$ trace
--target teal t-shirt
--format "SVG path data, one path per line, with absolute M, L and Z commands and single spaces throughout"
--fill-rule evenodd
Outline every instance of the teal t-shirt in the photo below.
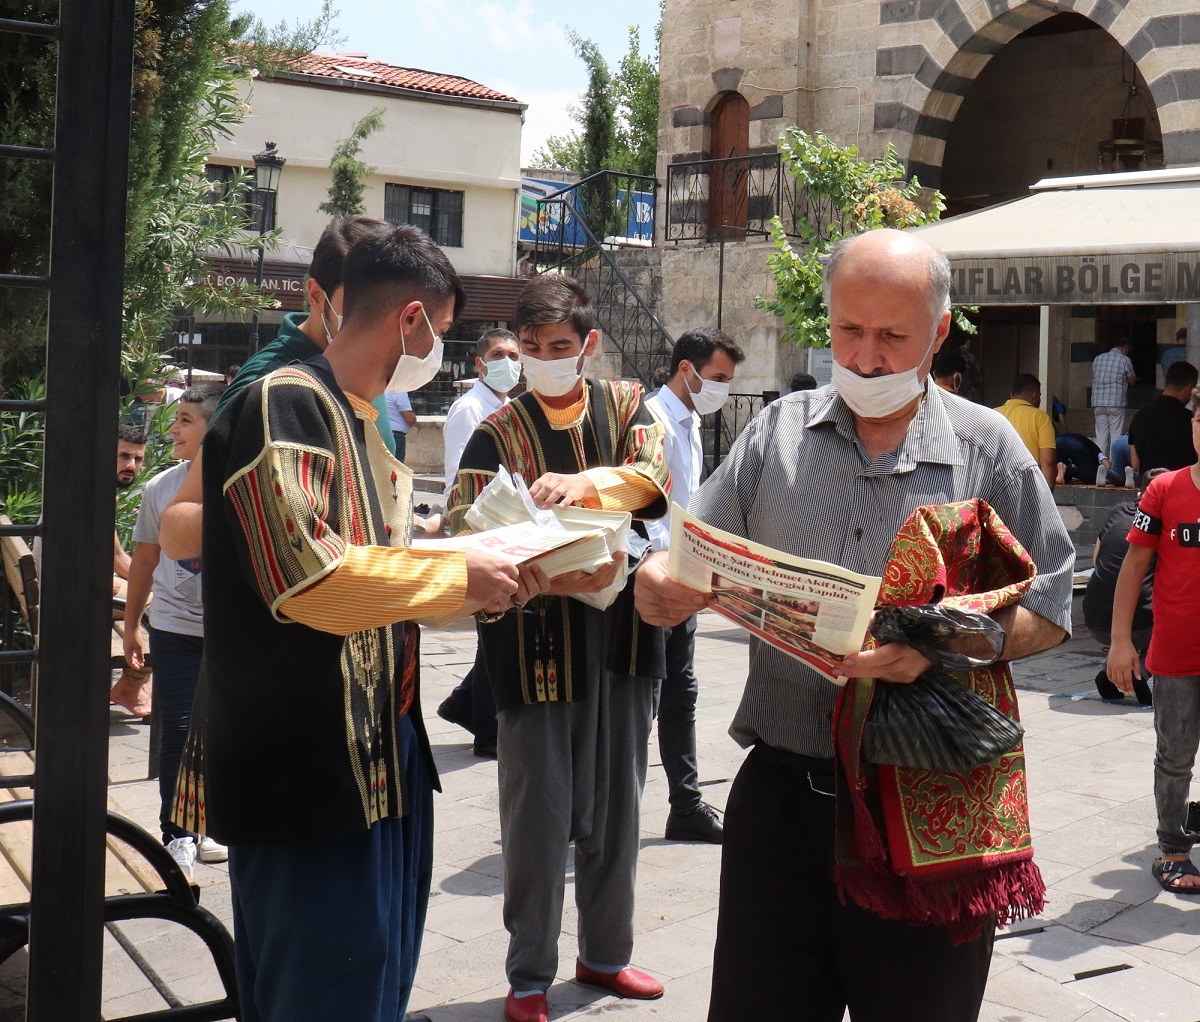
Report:
M 279 333 L 274 341 L 249 358 L 243 365 L 233 381 L 224 392 L 213 416 L 218 415 L 232 397 L 251 383 L 277 369 L 297 361 L 304 362 L 323 352 L 306 334 L 300 330 L 300 325 L 307 316 L 303 313 L 289 313 L 283 319 Z M 382 439 L 390 452 L 395 455 L 395 442 L 383 394 L 372 403 L 379 413 L 375 422 Z

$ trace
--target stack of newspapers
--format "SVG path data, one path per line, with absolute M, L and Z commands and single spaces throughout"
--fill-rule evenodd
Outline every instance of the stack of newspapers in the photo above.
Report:
M 535 562 L 550 579 L 575 571 L 595 572 L 611 562 L 616 553 L 629 550 L 631 514 L 574 507 L 540 509 L 533 503 L 520 476 L 511 476 L 502 468 L 465 514 L 472 533 L 447 539 L 418 542 L 420 548 L 455 549 L 485 549 L 511 557 L 517 563 Z

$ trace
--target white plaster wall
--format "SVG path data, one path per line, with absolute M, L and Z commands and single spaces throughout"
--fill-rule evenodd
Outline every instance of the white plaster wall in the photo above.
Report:
M 464 191 L 463 247 L 445 249 L 459 273 L 514 275 L 520 178 L 521 113 L 515 110 L 485 109 L 457 104 L 416 100 L 379 93 L 272 81 L 255 83 L 246 91 L 250 110 L 232 139 L 217 148 L 211 162 L 248 165 L 269 139 L 287 161 L 282 173 L 277 217 L 284 241 L 306 257 L 329 219 L 316 206 L 327 198 L 329 159 L 338 141 L 348 136 L 355 123 L 375 106 L 384 107 L 384 127 L 365 141 L 359 157 L 377 169 L 363 195 L 368 215 L 383 217 L 385 182 L 415 184 Z

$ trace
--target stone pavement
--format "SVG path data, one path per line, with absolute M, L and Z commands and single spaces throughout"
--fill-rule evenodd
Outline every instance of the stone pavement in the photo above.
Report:
M 1092 679 L 1102 659 L 1081 624 L 1070 644 L 1019 664 L 1016 671 L 1025 726 L 1036 853 L 1050 890 L 1047 914 L 999 936 L 982 1017 L 985 1022 L 1194 1022 L 1200 1018 L 1200 906 L 1160 890 L 1147 871 L 1154 849 L 1152 712 L 1132 704 L 1105 704 L 1095 695 Z M 435 871 L 423 951 L 411 1008 L 428 1012 L 435 1022 L 497 1022 L 502 1018 L 506 938 L 501 919 L 501 872 L 495 763 L 473 758 L 469 736 L 432 712 L 473 661 L 474 630 L 427 632 L 423 639 L 423 701 L 444 789 L 436 801 Z M 698 1022 L 706 1013 L 718 895 L 720 849 L 712 846 L 666 843 L 661 836 L 667 812 L 667 788 L 653 739 L 643 809 L 635 962 L 666 982 L 666 996 L 655 1002 L 622 1002 L 572 982 L 577 917 L 568 891 L 560 951 L 559 981 L 549 992 L 551 1019 L 578 1019 L 619 1011 L 632 1018 Z M 726 733 L 746 673 L 746 634 L 715 615 L 702 616 L 695 662 L 701 685 L 698 725 L 700 769 L 706 800 L 722 809 L 743 754 Z M 215 973 L 197 941 L 167 923 L 122 924 L 142 954 L 183 1001 L 217 994 Z M 149 728 L 122 719 L 113 709 L 110 763 L 113 796 L 126 814 L 151 829 L 157 818 L 157 787 L 144 779 Z M 106 933 L 105 1016 L 162 1008 L 163 1002 Z M 229 891 L 226 867 L 196 865 L 203 904 L 229 923 Z M 0 974 L 11 1003 L 22 985 L 14 962 Z

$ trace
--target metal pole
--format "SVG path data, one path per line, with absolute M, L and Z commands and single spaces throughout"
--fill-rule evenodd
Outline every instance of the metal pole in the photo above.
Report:
M 259 349 L 259 316 L 257 308 L 252 317 L 252 329 L 249 341 L 250 353 L 255 354 Z M 260 245 L 257 257 L 256 288 L 260 293 L 263 278 L 265 249 Z M 265 208 L 260 208 L 259 219 L 259 230 L 260 240 L 265 231 Z
M 134 13 L 134 0 L 61 0 L 58 62 L 46 379 L 47 398 L 43 495 L 44 532 L 31 894 L 27 1019 L 33 1022 L 95 1022 L 101 1012 L 110 658 L 113 485 L 116 448 Z
M 725 225 L 722 225 L 720 234 L 719 245 L 719 262 L 717 308 L 717 316 L 716 329 L 722 330 L 723 310 L 723 280 L 725 245 Z

